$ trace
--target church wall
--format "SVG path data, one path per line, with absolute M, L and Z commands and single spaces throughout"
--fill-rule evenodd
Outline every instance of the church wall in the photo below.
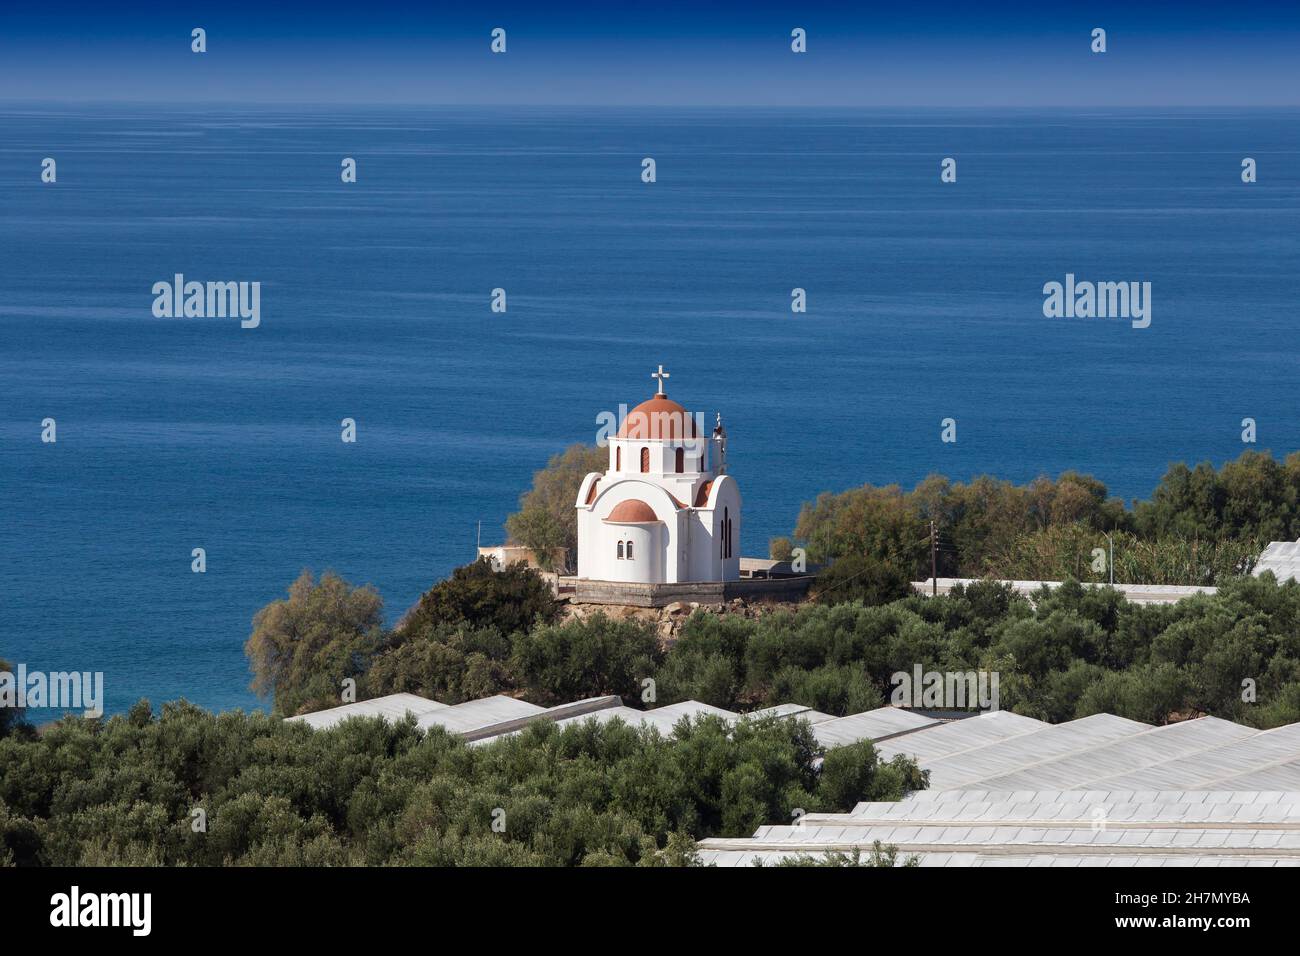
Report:
M 637 477 L 626 477 L 619 481 L 607 482 L 608 487 L 599 493 L 591 508 L 580 508 L 578 513 L 579 549 L 578 577 L 603 580 L 663 582 L 676 579 L 679 567 L 677 548 L 682 524 L 678 510 L 665 489 L 652 481 Z M 638 567 L 630 569 L 617 559 L 616 547 L 620 530 L 636 525 L 610 524 L 602 521 L 620 502 L 637 498 L 649 505 L 660 519 L 659 530 L 652 542 L 647 542 L 642 546 L 655 548 L 654 562 L 647 564 L 641 561 L 639 550 L 634 562 Z M 655 574 L 654 578 L 642 576 L 647 573 Z
M 715 486 L 713 516 L 714 554 L 721 580 L 732 581 L 740 578 L 741 534 L 741 499 L 736 481 L 729 476 L 722 476 Z M 732 555 L 724 560 L 721 556 L 721 526 L 725 515 L 730 517 L 732 528 Z
M 664 525 L 660 524 L 614 524 L 602 522 L 598 547 L 607 561 L 608 573 L 601 579 L 621 582 L 662 583 L 664 579 L 663 560 Z M 629 560 L 617 558 L 619 542 L 632 545 L 633 558 Z
M 724 475 L 716 479 L 710 497 L 710 507 L 693 512 L 690 540 L 690 581 L 739 580 L 740 536 L 740 517 L 741 501 L 736 481 L 732 477 Z M 733 543 L 732 556 L 727 559 L 722 558 L 721 529 L 724 514 L 729 514 L 732 524 Z
M 577 576 L 582 577 L 596 577 L 597 556 L 591 529 L 594 517 L 590 509 L 585 504 L 592 483 L 602 477 L 599 473 L 589 473 L 581 483 L 575 504 L 577 508 Z
M 694 511 L 691 518 L 689 559 L 690 581 L 720 581 L 721 568 L 717 553 L 717 543 L 714 536 L 714 523 L 711 511 Z
M 591 512 L 584 508 L 579 508 L 577 518 L 577 576 L 581 578 L 590 578 L 599 576 L 595 572 L 597 565 L 594 543 L 591 537 L 590 529 L 592 518 Z

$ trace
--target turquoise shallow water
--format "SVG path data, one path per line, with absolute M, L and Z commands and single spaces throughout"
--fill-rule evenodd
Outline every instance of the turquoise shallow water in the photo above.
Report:
M 433 581 L 472 557 L 478 520 L 490 542 L 534 471 L 565 444 L 594 438 L 597 413 L 649 396 L 655 364 L 669 368 L 671 394 L 692 409 L 725 414 L 731 467 L 745 496 L 744 553 L 760 554 L 819 490 L 989 472 L 1019 481 L 1072 468 L 1094 473 L 1125 497 L 1147 495 L 1170 461 L 1235 458 L 1243 416 L 1258 418 L 1260 445 L 1281 454 L 1300 447 L 1294 323 L 1300 196 L 1296 112 L 990 112 L 442 110 L 164 110 L 0 109 L 0 656 L 36 669 L 104 670 L 110 711 L 184 696 L 208 707 L 255 706 L 241 649 L 253 614 L 307 566 L 378 586 L 395 618 Z M 233 319 L 154 319 L 150 286 L 180 271 L 189 278 L 262 282 L 262 326 L 243 331 Z M 1043 318 L 1041 287 L 1065 276 L 1153 283 L 1153 324 Z M 341 157 L 358 158 L 359 183 L 339 183 Z M 1241 157 L 1259 161 L 1260 183 L 1240 184 Z M 58 159 L 58 184 L 39 183 L 41 157 Z M 958 158 L 958 183 L 938 183 L 942 157 Z M 809 313 L 789 313 L 792 287 L 808 289 Z M 958 419 L 957 444 L 939 442 L 940 419 Z M 190 573 L 191 548 L 207 548 L 208 573 Z M 509 312 L 488 311 L 492 288 L 507 289 Z M 657 159 L 658 183 L 640 183 L 642 157 Z M 58 420 L 58 444 L 39 442 L 43 418 Z M 357 419 L 358 443 L 339 441 L 341 418 Z

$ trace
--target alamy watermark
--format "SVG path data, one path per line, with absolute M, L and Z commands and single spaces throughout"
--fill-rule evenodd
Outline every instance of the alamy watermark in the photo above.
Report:
M 916 663 L 912 673 L 899 671 L 891 675 L 890 682 L 893 688 L 890 704 L 901 707 L 947 709 L 978 709 L 984 711 L 995 711 L 999 709 L 999 673 L 982 671 L 953 672 L 923 671 L 922 665 Z
M 645 440 L 662 438 L 680 441 L 688 454 L 699 455 L 708 443 L 708 434 L 705 416 L 700 412 L 674 411 L 670 410 L 647 412 L 634 409 L 630 413 L 626 403 L 621 403 L 616 412 L 607 410 L 599 412 L 595 420 L 597 426 L 596 443 L 599 447 L 607 447 L 610 439 Z
M 102 928 L 130 928 L 134 937 L 150 936 L 151 924 L 152 894 L 147 892 L 115 893 L 82 892 L 79 886 L 73 885 L 67 893 L 56 893 L 50 898 L 51 911 L 49 920 L 51 927 L 62 928 L 95 927 Z
M 1130 319 L 1133 328 L 1145 329 L 1151 324 L 1151 281 L 1110 282 L 1077 281 L 1074 273 L 1066 273 L 1065 282 L 1049 281 L 1043 287 L 1043 316 L 1050 318 L 1109 318 Z
M 54 672 L 28 671 L 25 664 L 19 664 L 16 672 L 0 671 L 0 708 L 83 710 L 86 717 L 97 718 L 103 715 L 103 672 Z
M 183 274 L 177 273 L 172 282 L 162 281 L 154 283 L 151 290 L 155 298 L 152 309 L 153 315 L 158 318 L 216 318 L 239 317 L 241 327 L 246 329 L 257 328 L 260 323 L 260 281 L 214 281 L 202 282 L 185 280 Z

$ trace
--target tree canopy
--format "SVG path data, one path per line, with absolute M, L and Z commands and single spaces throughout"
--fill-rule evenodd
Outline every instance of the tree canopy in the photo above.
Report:
M 343 680 L 360 678 L 382 638 L 382 597 L 371 587 L 354 587 L 335 574 L 326 572 L 317 583 L 310 571 L 305 570 L 289 588 L 287 599 L 274 601 L 258 612 L 244 650 L 253 673 L 252 690 L 272 697 L 276 713 L 288 715 L 339 703 Z
M 496 571 L 487 559 L 480 559 L 472 563 L 455 569 L 450 577 L 437 583 L 425 593 L 415 607 L 398 626 L 399 631 L 410 635 L 434 625 L 464 625 L 474 628 L 492 627 L 504 633 L 529 630 L 538 620 L 550 621 L 556 613 L 556 603 L 550 586 L 537 572 L 518 564 Z
M 576 566 L 577 544 L 577 519 L 575 503 L 582 480 L 590 472 L 603 472 L 608 468 L 609 450 L 603 447 L 574 444 L 550 459 L 545 468 L 534 474 L 532 487 L 520 497 L 520 509 L 507 518 L 506 529 L 511 539 L 533 550 L 540 562 L 547 562 L 552 549 L 564 547 L 570 568 Z
M 933 474 L 908 492 L 895 485 L 880 487 L 867 485 L 837 493 L 824 493 L 801 509 L 793 539 L 775 539 L 773 553 L 787 554 L 795 545 L 805 546 L 810 563 L 826 563 L 852 556 L 892 564 L 914 580 L 931 576 L 930 521 L 937 527 L 937 564 L 940 577 L 1108 581 L 1111 540 L 1115 550 L 1115 580 L 1127 583 L 1211 585 L 1249 572 L 1267 541 L 1300 539 L 1300 452 L 1280 463 L 1266 452 L 1248 451 L 1216 470 L 1210 463 L 1172 465 L 1148 500 L 1135 502 L 1128 508 L 1097 479 L 1073 471 L 1019 485 L 984 475 L 964 483 Z M 1094 550 L 1101 548 L 1106 560 L 1098 561 Z

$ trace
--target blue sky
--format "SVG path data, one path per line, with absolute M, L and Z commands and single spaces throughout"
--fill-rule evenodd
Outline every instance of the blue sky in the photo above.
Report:
M 696 3 L 366 4 L 242 2 L 104 4 L 72 0 L 48 5 L 8 3 L 0 13 L 0 100 L 445 104 L 847 106 L 1259 106 L 1300 104 L 1300 3 L 844 3 Z M 508 53 L 496 57 L 488 51 L 490 30 L 507 29 Z M 791 53 L 789 33 L 796 25 L 808 30 L 808 54 Z M 190 30 L 199 25 L 208 31 L 208 53 L 190 53 Z M 1108 53 L 1089 52 L 1092 28 L 1107 29 Z

